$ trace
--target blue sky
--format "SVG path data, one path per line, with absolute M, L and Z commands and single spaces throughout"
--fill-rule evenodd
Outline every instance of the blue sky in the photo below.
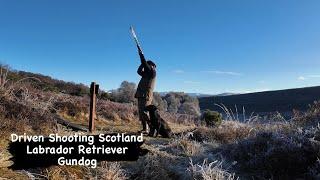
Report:
M 146 57 L 157 62 L 158 72 L 156 91 L 179 91 L 205 93 L 240 92 L 248 92 L 320 85 L 320 1 L 314 0 L 305 1 L 287 0 L 233 0 L 201 0 L 197 1 L 189 0 L 145 0 L 141 1 L 123 0 L 114 1 L 96 0 L 89 1 L 85 0 L 30 0 L 26 1 L 10 0 L 0 0 L 0 61 L 9 65 L 14 69 L 23 70 L 45 74 L 60 79 L 88 84 L 92 81 L 96 81 L 106 90 L 117 88 L 124 79 L 136 83 L 140 80 L 135 71 L 140 64 L 134 43 L 129 33 L 129 26 L 134 25 L 143 47 Z

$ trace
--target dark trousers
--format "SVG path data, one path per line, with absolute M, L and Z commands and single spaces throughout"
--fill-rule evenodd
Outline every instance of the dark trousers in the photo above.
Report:
M 150 121 L 148 115 L 149 114 L 145 111 L 145 107 L 149 105 L 150 105 L 152 100 L 148 100 L 145 98 L 138 98 L 138 106 L 139 120 L 140 120 L 142 124 L 143 130 L 146 130 L 147 126 L 147 123 L 151 122 Z

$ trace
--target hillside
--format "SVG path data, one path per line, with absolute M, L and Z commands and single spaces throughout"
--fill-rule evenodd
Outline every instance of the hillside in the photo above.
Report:
M 7 79 L 11 81 L 8 83 L 15 83 L 15 82 L 23 80 L 24 81 L 28 81 L 30 85 L 34 88 L 40 89 L 43 91 L 49 91 L 57 93 L 61 93 L 73 95 L 77 96 L 81 96 L 89 94 L 89 87 L 83 84 L 78 84 L 71 82 L 66 82 L 62 80 L 58 80 L 51 77 L 40 74 L 29 72 L 13 70 L 9 70 L 7 74 Z M 4 66 L 0 64 L 0 67 L 4 67 L 5 68 Z
M 236 104 L 239 113 L 242 113 L 242 107 L 244 107 L 246 112 L 250 114 L 252 112 L 263 114 L 269 112 L 276 112 L 276 111 L 284 113 L 292 112 L 293 109 L 304 111 L 308 109 L 308 105 L 313 103 L 315 101 L 320 99 L 320 86 L 313 87 L 302 88 L 271 91 L 252 93 L 235 95 L 225 96 L 219 96 L 203 97 L 199 98 L 199 101 L 201 110 L 209 109 L 221 112 L 223 110 L 214 104 L 223 104 L 227 107 L 235 110 L 235 106 Z

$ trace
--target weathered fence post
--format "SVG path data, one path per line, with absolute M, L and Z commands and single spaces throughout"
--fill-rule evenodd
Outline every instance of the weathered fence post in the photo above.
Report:
M 96 118 L 96 96 L 98 93 L 99 89 L 99 85 L 94 82 L 92 82 L 90 88 L 90 104 L 89 121 L 89 130 L 90 132 L 94 132 L 95 130 L 95 124 L 94 122 Z

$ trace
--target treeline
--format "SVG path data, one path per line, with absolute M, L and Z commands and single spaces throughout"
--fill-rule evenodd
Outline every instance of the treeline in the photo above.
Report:
M 33 87 L 40 90 L 67 94 L 75 96 L 84 96 L 89 95 L 90 91 L 89 87 L 83 84 L 79 84 L 72 82 L 67 82 L 51 78 L 51 77 L 40 74 L 30 73 L 32 72 L 18 71 L 12 70 L 7 67 L 0 64 L 0 68 L 4 71 L 7 71 L 6 78 L 9 83 L 17 83 L 20 81 L 28 82 Z M 186 114 L 195 115 L 200 115 L 199 100 L 196 98 L 188 95 L 182 92 L 170 92 L 163 96 L 156 92 L 154 94 L 153 103 L 162 111 L 166 111 L 172 113 Z M 109 100 L 114 102 L 125 103 L 132 103 L 136 105 L 137 101 L 134 97 L 136 90 L 136 84 L 128 81 L 123 81 L 119 88 L 107 92 L 100 90 L 98 98 L 105 100 Z
M 161 111 L 166 111 L 172 113 L 186 114 L 195 115 L 200 115 L 200 113 L 199 102 L 197 98 L 189 96 L 189 95 L 182 92 L 172 92 L 168 93 L 163 96 L 156 92 L 154 92 L 153 101 L 152 103 L 158 107 Z M 101 94 L 101 98 L 107 100 L 123 103 L 132 103 L 136 105 L 137 101 L 134 97 L 136 90 L 136 84 L 131 82 L 125 81 L 123 81 L 118 89 L 113 90 L 109 92 L 104 92 Z

